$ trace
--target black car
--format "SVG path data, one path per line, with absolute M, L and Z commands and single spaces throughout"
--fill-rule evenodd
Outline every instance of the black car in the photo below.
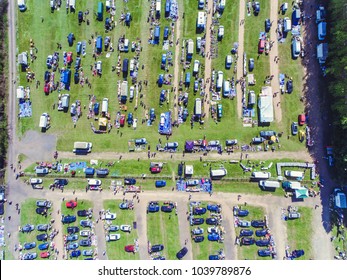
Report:
M 0 202 L 0 215 L 4 215 L 4 203 L 2 202 Z
M 87 239 L 83 239 L 79 241 L 79 245 L 82 246 L 86 247 L 91 246 L 91 240 Z
M 196 215 L 202 215 L 206 213 L 206 208 L 204 207 L 195 207 L 193 210 L 193 214 Z
M 63 224 L 67 224 L 72 223 L 76 221 L 76 216 L 70 215 L 65 216 L 63 215 L 61 220 Z
M 255 240 L 252 238 L 243 237 L 241 240 L 241 245 L 251 245 L 255 244 Z
M 82 23 L 83 19 L 83 13 L 84 12 L 80 11 L 78 13 L 78 23 Z
M 71 227 L 68 227 L 67 230 L 68 234 L 72 234 L 80 232 L 79 231 L 79 227 L 75 226 Z
M 243 229 L 240 231 L 240 236 L 252 236 L 253 234 L 253 230 Z
M 198 243 L 204 241 L 204 236 L 200 235 L 195 236 L 193 238 L 194 242 Z
M 268 239 L 259 239 L 261 240 L 256 240 L 256 245 L 261 247 L 264 246 L 268 246 L 270 244 L 270 240 Z
M 48 237 L 49 236 L 45 233 L 41 234 L 40 234 L 36 236 L 37 241 L 47 241 Z
M 264 250 L 258 250 L 258 256 L 263 257 L 271 256 L 271 250 L 267 249 L 262 249 Z
M 265 227 L 266 225 L 265 221 L 261 220 L 252 220 L 251 222 L 251 226 L 258 228 Z
M 125 178 L 124 180 L 124 184 L 127 185 L 132 185 L 136 184 L 136 179 L 134 178 Z
M 164 212 L 168 212 L 168 213 L 172 212 L 173 208 L 173 207 L 168 205 L 165 205 L 161 206 L 161 211 Z
M 40 224 L 38 225 L 37 225 L 36 229 L 39 231 L 48 231 L 46 230 L 50 229 L 50 225 L 46 224 Z
M 44 207 L 38 207 L 40 208 L 36 208 L 36 213 L 40 215 L 47 215 L 48 208 Z
M 68 184 L 68 179 L 55 179 L 54 182 L 54 184 L 62 186 L 64 186 Z
M 290 94 L 291 93 L 293 92 L 293 81 L 292 80 L 288 80 L 286 83 L 286 92 Z
M 86 217 L 90 215 L 90 212 L 87 210 L 78 210 L 77 212 L 77 216 L 82 217 Z
M 187 254 L 188 250 L 186 247 L 183 247 L 176 255 L 177 259 L 181 259 Z
M 211 225 L 218 225 L 218 220 L 215 218 L 207 218 L 206 220 L 206 224 Z
M 45 82 L 49 82 L 50 81 L 50 77 L 51 73 L 49 71 L 45 71 L 44 78 Z
M 269 32 L 271 28 L 271 22 L 269 18 L 268 17 L 265 21 L 265 32 Z
M 158 245 L 153 245 L 151 248 L 151 253 L 156 252 L 158 252 L 164 250 L 164 245 L 160 244 L 156 244 Z
M 264 230 L 256 230 L 256 232 L 255 233 L 257 237 L 262 237 L 266 235 L 268 231 L 267 229 L 262 229 Z
M 204 218 L 192 218 L 191 221 L 191 225 L 200 225 L 204 223 Z

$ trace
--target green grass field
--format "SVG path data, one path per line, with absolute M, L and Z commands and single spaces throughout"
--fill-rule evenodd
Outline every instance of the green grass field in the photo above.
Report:
M 147 213 L 147 236 L 149 243 L 150 241 L 151 246 L 155 245 L 160 244 L 164 245 L 164 250 L 159 254 L 170 260 L 176 260 L 176 254 L 181 248 L 179 237 L 178 217 L 174 211 L 170 213 L 166 213 L 161 211 L 153 213 Z M 165 204 L 163 202 L 159 202 L 160 207 Z
M 137 230 L 133 228 L 133 223 L 136 219 L 135 216 L 135 212 L 131 210 L 122 210 L 117 206 L 123 201 L 119 200 L 105 200 L 104 203 L 104 208 L 108 210 L 112 213 L 116 213 L 117 215 L 116 220 L 111 223 L 114 225 L 131 225 L 132 229 L 130 233 L 124 232 L 119 231 L 114 233 L 120 233 L 121 237 L 119 240 L 111 242 L 106 242 L 106 248 L 108 259 L 115 260 L 135 260 L 139 259 L 139 253 L 131 253 L 125 252 L 124 247 L 127 245 L 131 245 L 135 244 L 135 239 L 136 241 L 138 237 Z M 105 227 L 108 224 L 104 221 Z M 107 234 L 105 230 L 105 235 Z

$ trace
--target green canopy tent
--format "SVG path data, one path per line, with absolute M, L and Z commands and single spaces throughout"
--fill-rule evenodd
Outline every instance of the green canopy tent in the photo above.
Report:
M 299 188 L 301 189 L 296 189 L 295 192 L 295 197 L 299 199 L 301 199 L 308 198 L 309 194 L 308 196 L 308 189 L 304 188 Z

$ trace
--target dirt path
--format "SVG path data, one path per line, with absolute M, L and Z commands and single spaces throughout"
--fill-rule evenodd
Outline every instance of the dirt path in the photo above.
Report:
M 174 83 L 173 88 L 174 86 L 174 93 L 173 91 L 174 97 L 174 120 L 178 120 L 178 93 L 180 76 L 179 72 L 180 66 L 180 60 L 181 48 L 180 39 L 181 29 L 180 25 L 181 21 L 181 14 L 183 13 L 180 13 L 176 22 L 175 30 L 176 34 L 175 56 L 174 65 Z M 179 7 L 179 11 L 184 9 L 182 8 L 184 7 L 180 8 Z
M 278 123 L 280 123 L 282 119 L 281 100 L 281 96 L 279 82 L 279 63 L 275 63 L 275 58 L 279 57 L 278 48 L 278 43 L 276 31 L 277 30 L 278 12 L 279 8 L 278 4 L 278 0 L 270 0 L 270 21 L 272 22 L 272 26 L 270 32 L 270 41 L 273 41 L 274 43 L 269 54 L 270 64 L 270 75 L 274 76 L 273 80 L 271 81 L 271 85 L 273 94 L 277 93 L 273 99 L 275 118 Z
M 208 1 L 206 10 L 207 10 L 206 26 L 205 45 L 205 69 L 204 73 L 205 91 L 204 114 L 205 112 L 205 121 L 207 121 L 209 117 L 210 105 L 210 94 L 211 78 L 210 80 L 211 75 L 212 63 L 211 56 L 209 55 L 211 51 L 211 29 L 212 25 L 213 7 L 213 1 Z
M 243 64 L 244 42 L 244 25 L 245 17 L 246 5 L 246 1 L 244 0 L 240 0 L 239 7 L 239 17 L 240 25 L 239 23 L 238 42 L 238 52 L 237 54 L 238 58 L 236 63 L 237 63 L 237 80 L 241 80 L 239 79 L 243 77 Z M 237 112 L 238 118 L 242 118 L 242 93 L 241 84 L 237 82 L 236 86 L 237 100 Z

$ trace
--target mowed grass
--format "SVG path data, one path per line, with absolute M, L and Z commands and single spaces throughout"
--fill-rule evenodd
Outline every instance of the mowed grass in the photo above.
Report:
M 103 204 L 105 209 L 109 210 L 112 213 L 116 213 L 116 220 L 112 221 L 112 225 L 129 225 L 133 228 L 130 233 L 119 231 L 111 233 L 120 233 L 121 236 L 119 240 L 116 241 L 106 242 L 106 248 L 108 259 L 113 260 L 135 260 L 139 259 L 139 253 L 131 253 L 125 252 L 124 247 L 127 245 L 134 245 L 138 237 L 137 229 L 134 229 L 133 224 L 136 220 L 135 213 L 133 210 L 120 210 L 119 205 L 123 200 L 105 200 Z M 104 224 L 107 228 L 107 224 L 104 220 Z M 108 234 L 105 229 L 105 236 Z
M 71 197 L 64 200 L 61 205 L 61 214 L 66 216 L 68 215 L 72 215 L 76 216 L 76 222 L 68 224 L 64 224 L 62 225 L 63 233 L 63 237 L 64 239 L 64 235 L 68 235 L 67 230 L 68 227 L 75 226 L 79 227 L 80 230 L 89 230 L 93 232 L 93 227 L 95 226 L 94 223 L 92 228 L 84 228 L 80 225 L 80 221 L 83 220 L 92 220 L 95 215 L 94 212 L 91 218 L 87 217 L 81 217 L 77 216 L 77 211 L 80 210 L 84 210 L 93 209 L 93 202 L 92 202 L 88 200 L 77 200 L 77 207 L 73 209 L 69 208 L 66 207 L 66 202 L 71 201 L 69 200 L 74 200 L 76 199 Z M 85 247 L 79 246 L 77 250 L 81 250 L 81 252 L 84 250 L 96 249 L 94 241 L 95 241 L 96 237 L 94 234 L 92 237 L 92 246 L 90 247 Z M 67 252 L 68 256 L 68 259 L 78 260 L 82 260 L 86 257 L 82 256 L 82 255 L 76 258 L 71 258 L 70 256 L 71 250 Z M 72 241 L 74 242 L 78 242 L 82 239 L 86 239 L 88 237 L 80 237 L 79 233 L 80 232 L 76 233 L 79 237 L 77 241 Z M 62 221 L 58 221 L 56 222 L 60 222 Z
M 193 259 L 196 260 L 208 260 L 209 256 L 210 255 L 214 255 L 218 252 L 222 250 L 224 250 L 224 244 L 216 241 L 209 241 L 208 238 L 208 231 L 207 231 L 209 227 L 214 227 L 214 226 L 206 224 L 206 219 L 212 217 L 211 212 L 207 210 L 205 214 L 201 215 L 195 215 L 194 218 L 204 218 L 204 224 L 200 225 L 196 225 L 190 226 L 190 230 L 192 230 L 197 227 L 201 227 L 204 231 L 203 235 L 204 237 L 204 241 L 198 243 L 194 242 L 193 238 L 191 239 L 193 255 Z M 207 207 L 207 204 L 216 204 L 215 202 L 211 201 L 201 201 L 199 207 Z M 222 233 L 227 235 L 229 233 L 225 232 L 227 233 Z M 189 203 L 187 207 L 190 207 Z M 221 214 L 223 215 L 223 211 Z
M 287 229 L 288 245 L 291 251 L 294 250 L 301 250 L 301 249 L 305 251 L 305 255 L 299 259 L 309 260 L 313 258 L 312 241 L 312 234 L 313 230 L 312 226 L 313 212 L 312 208 L 306 207 L 298 207 L 298 211 L 301 215 L 300 219 L 290 220 L 287 221 Z
M 149 213 L 147 215 L 147 236 L 149 243 L 150 241 L 151 246 L 160 244 L 164 245 L 164 250 L 160 254 L 169 260 L 176 260 L 176 253 L 181 249 L 180 244 L 180 238 L 178 222 L 178 217 L 175 213 L 175 209 L 170 213 L 162 212 L 160 209 L 159 212 Z M 159 205 L 160 207 L 165 203 L 159 200 Z
M 254 244 L 255 245 L 250 245 L 248 246 L 244 245 L 238 247 L 238 259 L 256 260 L 263 259 L 261 260 L 267 259 L 271 259 L 271 257 L 259 257 L 257 251 L 258 253 L 258 249 L 264 249 L 267 247 L 259 247 Z M 245 206 L 241 205 L 238 206 L 242 209 L 246 209 L 249 211 L 249 215 L 246 217 L 241 217 L 238 219 L 243 220 L 251 221 L 254 220 L 264 220 L 265 210 L 261 207 L 257 207 L 250 205 Z M 259 237 L 255 237 L 255 231 L 259 228 L 255 228 L 251 227 L 249 229 L 253 230 L 254 233 L 252 237 L 256 239 L 256 240 L 260 238 Z M 242 227 L 237 227 L 235 228 L 236 234 L 236 236 L 239 236 L 241 228 Z
M 36 248 L 29 250 L 25 250 L 23 249 L 22 253 L 24 254 L 28 252 L 37 252 L 37 260 L 44 260 L 40 256 L 40 252 L 43 252 L 38 249 L 38 245 L 46 242 L 37 241 L 36 236 L 46 232 L 41 232 L 36 229 L 36 226 L 40 224 L 50 224 L 51 216 L 49 215 L 45 216 L 36 214 L 35 209 L 36 211 L 36 202 L 38 199 L 33 198 L 29 198 L 23 202 L 20 206 L 20 226 L 22 227 L 27 224 L 31 224 L 35 226 L 35 230 L 29 233 L 18 232 L 19 243 L 23 246 L 27 242 L 36 242 Z M 48 212 L 49 214 L 54 210 L 53 205 Z M 51 255 L 49 259 L 53 259 L 53 255 Z M 54 228 L 54 223 L 52 224 L 53 228 Z M 50 231 L 47 231 L 48 235 Z M 47 242 L 50 242 L 49 238 Z M 48 250 L 52 253 L 48 248 L 47 252 Z M 60 237 L 55 237 L 58 238 Z

